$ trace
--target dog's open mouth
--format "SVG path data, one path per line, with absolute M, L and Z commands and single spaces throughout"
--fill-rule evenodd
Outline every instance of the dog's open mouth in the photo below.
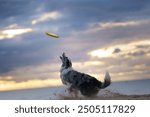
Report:
M 60 55 L 60 59 L 62 60 L 66 57 L 64 51 L 61 57 Z

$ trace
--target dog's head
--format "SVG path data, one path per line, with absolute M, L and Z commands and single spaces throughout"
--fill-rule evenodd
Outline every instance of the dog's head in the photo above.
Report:
M 70 61 L 68 57 L 67 58 L 64 52 L 61 57 L 60 55 L 60 58 L 62 62 L 62 67 L 67 68 L 72 67 L 71 59 Z

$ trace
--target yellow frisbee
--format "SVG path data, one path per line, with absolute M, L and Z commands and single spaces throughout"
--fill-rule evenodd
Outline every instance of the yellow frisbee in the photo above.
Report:
M 59 38 L 59 35 L 49 32 L 46 32 L 46 35 L 56 38 Z

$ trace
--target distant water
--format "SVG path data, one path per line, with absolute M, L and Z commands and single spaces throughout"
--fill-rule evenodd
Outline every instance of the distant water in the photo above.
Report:
M 44 88 L 40 88 L 30 89 L 18 90 L 8 91 L 0 92 L 0 100 L 45 100 L 56 99 L 56 95 L 65 90 L 65 87 L 48 87 Z
M 58 99 L 59 94 L 60 95 L 65 95 L 66 92 L 65 91 L 66 87 L 63 86 L 59 87 L 50 87 L 44 88 L 30 89 L 22 90 L 8 91 L 0 92 L 0 99 L 3 100 L 8 100 L 6 99 L 13 100 L 41 100 Z M 128 95 L 137 95 L 150 94 L 150 79 L 146 79 L 146 80 L 127 81 L 121 82 L 112 82 L 112 83 L 106 90 L 108 90 L 113 93 L 113 92 Z M 105 90 L 101 90 L 100 93 L 101 93 Z
M 123 94 L 130 95 L 137 95 L 150 94 L 150 79 L 147 79 L 143 80 L 139 80 L 129 81 L 115 82 L 111 84 L 112 85 L 107 88 L 108 89 L 111 91 L 116 92 Z

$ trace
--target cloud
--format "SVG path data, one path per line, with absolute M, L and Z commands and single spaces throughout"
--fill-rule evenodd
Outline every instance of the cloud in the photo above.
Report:
M 7 39 L 11 39 L 15 37 L 26 33 L 33 32 L 34 30 L 30 28 L 13 28 L 11 27 L 16 27 L 16 25 L 12 25 L 8 27 L 10 28 L 8 29 L 6 29 L 0 30 L 0 40 Z
M 55 11 L 51 12 L 50 12 L 42 14 L 40 16 L 33 20 L 32 21 L 31 23 L 34 25 L 35 24 L 49 20 L 54 20 L 58 19 L 61 15 L 59 12 Z
M 62 0 L 60 3 L 55 0 L 47 1 L 21 1 L 15 0 L 11 1 L 7 0 L 2 0 L 0 3 L 0 13 L 1 11 L 0 19 L 1 23 L 0 26 L 2 29 L 0 32 L 0 37 L 5 41 L 0 41 L 0 63 L 1 67 L 0 71 L 0 75 L 13 76 L 14 81 L 24 82 L 30 79 L 43 79 L 59 77 L 60 62 L 58 57 L 64 50 L 71 59 L 72 59 L 74 67 L 78 70 L 98 77 L 100 74 L 104 74 L 105 70 L 110 70 L 112 78 L 118 80 L 137 78 L 145 78 L 148 73 L 140 76 L 140 73 L 145 71 L 150 68 L 149 65 L 150 50 L 149 46 L 150 30 L 150 15 L 148 15 L 150 11 L 150 0 L 112 0 L 97 0 L 89 1 L 91 0 L 83 1 L 78 0 L 76 1 L 70 1 Z M 48 39 L 44 34 L 48 29 L 59 34 L 61 38 L 57 40 Z M 141 68 L 140 67 L 133 69 L 132 67 L 143 64 L 143 63 L 148 66 Z M 12 38 L 17 37 L 23 35 L 20 41 Z M 32 33 L 31 34 L 29 29 L 36 29 L 39 30 Z M 97 51 L 94 57 L 90 52 L 93 52 Z M 15 29 L 26 29 L 21 31 Z M 6 34 L 1 34 L 3 30 Z M 135 71 L 133 75 L 130 71 Z M 11 30 L 15 30 L 13 34 Z M 26 35 L 22 34 L 29 33 Z M 5 40 L 10 39 L 12 40 Z
M 137 48 L 142 48 L 145 49 L 143 48 L 147 49 L 150 48 L 150 46 L 148 45 L 138 45 Z
M 140 51 L 132 52 L 128 53 L 128 56 L 139 57 L 137 56 L 142 56 L 146 55 L 147 52 L 146 52 L 142 50 L 138 50 Z
M 117 27 L 123 27 L 132 26 L 139 25 L 146 22 L 144 21 L 125 21 L 121 22 L 109 22 L 99 23 L 99 27 L 100 25 L 101 29 L 105 29 Z
M 0 66 L 1 64 L 0 74 L 6 73 L 10 71 L 15 69 L 32 65 L 38 65 L 42 63 L 47 63 L 45 62 L 51 61 L 51 63 L 60 61 L 59 60 L 59 56 L 63 48 L 60 45 L 60 40 L 54 40 L 49 37 L 46 36 L 44 32 L 40 32 L 35 31 L 35 32 L 25 35 L 18 41 L 17 39 L 11 40 L 1 41 L 0 44 Z M 56 50 L 54 51 L 51 50 Z M 62 39 L 61 41 L 63 41 Z
M 76 31 L 72 31 L 69 35 L 64 41 L 64 43 L 63 42 L 61 42 L 66 45 L 63 47 L 73 50 L 79 50 L 80 52 L 84 50 L 84 52 L 90 51 L 90 50 L 102 47 L 108 44 L 109 43 L 117 42 L 118 40 L 131 41 L 135 39 L 139 40 L 143 40 L 147 38 L 149 38 L 150 24 L 148 19 L 144 20 L 143 18 L 143 20 L 139 19 L 141 20 L 136 20 L 120 21 L 110 21 L 114 23 L 113 25 L 120 22 L 121 24 L 122 25 L 122 23 L 125 23 L 126 25 L 122 26 L 115 25 L 114 27 L 104 29 L 98 25 L 97 24 L 99 23 L 95 23 L 95 25 L 93 23 L 89 23 L 86 28 L 86 29 Z M 129 23 L 126 22 L 135 22 L 136 25 L 127 25 Z M 105 22 L 101 22 L 102 24 Z M 107 22 L 108 24 L 111 22 Z M 112 50 L 114 51 L 114 47 Z M 65 43 L 69 43 L 67 44 L 65 44 Z M 73 46 L 72 44 L 73 42 Z M 111 55 L 111 52 L 110 53 Z
M 135 42 L 135 41 L 127 43 L 115 45 L 109 46 L 111 47 L 107 47 L 100 49 L 94 50 L 90 52 L 88 52 L 88 56 L 89 55 L 93 57 L 104 58 L 111 57 L 115 57 L 113 58 L 121 56 L 127 57 L 131 57 L 131 55 L 138 56 L 145 54 L 149 52 L 149 49 L 137 48 L 137 46 L 150 46 L 150 42 L 147 38 L 147 40 L 143 40 L 139 41 L 141 40 Z M 119 53 L 114 54 L 114 49 L 115 51 L 117 47 L 118 49 L 119 48 L 120 51 L 121 49 L 121 54 L 119 50 Z M 117 52 L 118 50 L 117 48 Z
M 1 82 L 4 81 L 8 81 L 13 80 L 13 77 L 11 76 L 0 76 L 0 80 Z
M 20 82 L 32 79 L 49 79 L 47 78 L 58 79 L 60 77 L 60 73 L 59 72 L 61 64 L 56 63 L 46 62 L 47 63 L 43 63 L 36 65 L 32 65 L 24 66 L 14 69 L 10 71 L 5 74 L 7 76 L 12 76 L 14 80 Z M 24 71 L 26 74 L 25 76 L 23 73 Z
M 119 48 L 115 48 L 113 52 L 113 53 L 117 53 L 121 52 L 121 49 Z
M 119 27 L 125 27 L 136 26 L 146 24 L 150 21 L 148 20 L 130 20 L 126 21 L 117 21 L 105 22 L 93 23 L 89 24 L 89 30 L 85 31 L 86 34 L 94 32 L 98 32 L 98 31 L 111 29 Z
M 150 56 L 149 51 L 150 53 L 150 43 L 149 39 L 140 39 L 142 40 L 137 39 L 139 40 L 125 41 L 121 40 L 116 43 L 112 43 L 94 51 L 89 51 L 92 52 L 87 54 L 90 55 L 90 56 L 92 60 L 95 60 L 103 62 L 103 65 L 95 66 L 94 68 L 92 67 L 88 68 L 95 69 L 90 73 L 100 74 L 104 73 L 106 70 L 110 71 L 110 73 L 112 77 L 112 81 L 131 80 L 149 78 L 149 70 L 150 66 L 149 62 Z M 114 53 L 114 51 L 117 47 L 118 48 L 122 51 L 118 53 Z M 95 70 L 97 71 L 94 71 Z

